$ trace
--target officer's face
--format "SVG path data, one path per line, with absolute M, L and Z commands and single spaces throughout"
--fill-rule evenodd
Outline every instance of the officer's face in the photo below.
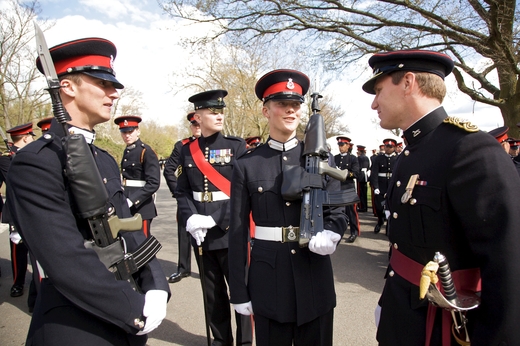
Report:
M 338 145 L 340 153 L 346 153 L 348 151 L 349 147 L 350 146 L 346 143 L 338 143 Z
M 407 118 L 407 113 L 405 109 L 405 79 L 404 77 L 398 85 L 393 84 L 390 75 L 386 75 L 381 77 L 376 81 L 374 89 L 376 94 L 372 103 L 371 108 L 377 111 L 380 122 L 380 126 L 385 129 L 393 129 L 400 128 L 405 129 L 409 126 Z
M 134 143 L 139 139 L 140 133 L 140 132 L 139 128 L 136 128 L 130 131 L 122 132 L 121 131 L 121 136 L 126 145 L 130 145 Z
M 117 91 L 112 82 L 106 81 L 83 74 L 81 74 L 81 83 L 77 83 L 70 79 L 63 79 L 61 82 L 62 88 L 62 92 L 70 98 L 67 109 L 71 115 L 72 119 L 71 123 L 76 126 L 91 129 L 96 125 L 110 120 L 113 103 L 119 96 Z
M 195 120 L 199 123 L 202 135 L 206 137 L 210 136 L 218 132 L 222 131 L 224 122 L 224 117 L 223 110 L 217 109 L 208 109 L 206 108 L 197 110 L 194 116 L 194 120 Z M 220 113 L 216 113 L 220 111 Z
M 273 139 L 284 142 L 295 136 L 297 128 L 300 122 L 301 114 L 301 105 L 299 101 L 289 100 L 271 100 L 266 102 L 262 109 L 263 115 L 269 120 L 270 135 Z

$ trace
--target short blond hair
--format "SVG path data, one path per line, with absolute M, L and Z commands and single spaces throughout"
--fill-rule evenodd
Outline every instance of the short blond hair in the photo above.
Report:
M 425 96 L 437 99 L 441 104 L 446 94 L 446 86 L 444 80 L 440 76 L 430 73 L 425 72 L 403 71 L 399 71 L 391 74 L 392 83 L 396 85 L 400 82 L 406 73 L 411 72 L 415 75 L 420 90 Z

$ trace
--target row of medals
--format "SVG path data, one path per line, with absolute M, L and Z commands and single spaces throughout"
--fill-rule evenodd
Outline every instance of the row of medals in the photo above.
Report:
M 218 149 L 216 150 L 209 150 L 209 157 L 206 149 L 206 156 L 208 157 L 208 161 L 212 164 L 219 164 L 230 163 L 232 155 L 232 149 Z

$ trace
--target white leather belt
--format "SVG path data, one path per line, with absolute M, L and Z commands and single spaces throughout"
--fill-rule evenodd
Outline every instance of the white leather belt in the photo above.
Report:
M 255 234 L 254 238 L 257 239 L 270 241 L 289 242 L 297 242 L 299 239 L 299 227 L 295 227 L 291 226 L 287 227 L 271 227 L 255 226 Z
M 193 194 L 193 198 L 195 201 L 202 202 L 209 202 L 220 201 L 229 199 L 229 195 L 228 197 L 224 192 L 220 191 L 204 192 L 195 192 L 194 190 Z
M 124 180 L 124 186 L 131 187 L 144 187 L 146 183 L 146 181 L 140 180 Z
M 379 178 L 380 177 L 384 177 L 388 178 L 392 177 L 392 173 L 378 173 Z

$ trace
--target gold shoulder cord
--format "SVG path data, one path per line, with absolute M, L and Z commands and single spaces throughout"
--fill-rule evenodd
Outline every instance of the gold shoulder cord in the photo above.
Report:
M 478 132 L 479 130 L 478 126 L 475 125 L 470 122 L 465 120 L 461 120 L 460 118 L 456 117 L 446 117 L 443 122 L 446 123 L 454 125 L 468 132 Z

